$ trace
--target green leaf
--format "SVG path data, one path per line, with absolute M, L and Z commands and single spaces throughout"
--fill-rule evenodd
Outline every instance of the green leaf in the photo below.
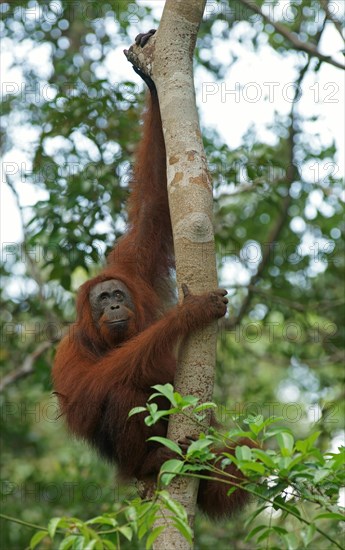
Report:
M 300 546 L 300 544 L 297 537 L 296 537 L 295 533 L 289 533 L 282 535 L 283 540 L 286 542 L 287 548 L 289 550 L 299 550 Z
M 271 528 L 272 530 L 280 535 L 288 533 L 286 529 L 278 526 L 272 526 Z
M 223 461 L 225 462 L 221 461 L 223 462 L 221 463 L 226 465 L 232 463 L 238 466 L 239 462 L 239 460 L 233 455 L 224 451 L 223 453 L 222 451 L 222 456 L 226 457 L 227 458 L 227 462 Z
M 184 466 L 184 462 L 176 459 L 172 459 L 167 461 L 162 465 L 161 470 L 161 480 L 164 485 L 168 485 L 175 476 L 182 471 Z
M 296 450 L 300 451 L 305 454 L 313 447 L 313 445 L 318 438 L 321 432 L 319 431 L 315 432 L 308 437 L 308 438 L 304 440 L 300 440 L 296 441 L 295 448 L 296 446 Z
M 276 465 L 272 458 L 264 451 L 263 451 L 259 449 L 253 449 L 252 452 L 253 456 L 258 458 L 262 462 L 269 468 L 272 469 L 276 467 Z
M 245 523 L 246 526 L 252 524 L 253 520 L 260 514 L 267 509 L 268 506 L 265 504 L 257 509 L 251 514 L 249 516 Z
M 116 550 L 116 545 L 110 541 L 106 539 L 103 539 L 102 542 L 104 547 L 108 548 L 110 550 Z
M 178 517 L 173 517 L 173 522 L 176 527 L 182 535 L 186 540 L 191 547 L 193 543 L 193 533 L 188 524 L 187 520 L 183 520 L 182 518 Z
M 289 469 L 287 470 L 293 470 L 294 467 L 304 460 L 305 460 L 305 458 L 303 454 L 300 454 L 293 459 L 294 460 L 289 461 L 289 462 L 286 467 Z
M 30 549 L 33 550 L 44 538 L 48 536 L 48 535 L 47 531 L 39 531 L 35 533 L 35 535 L 31 538 L 30 545 Z
M 250 461 L 252 457 L 251 450 L 247 445 L 240 445 L 236 447 L 235 451 L 235 455 L 238 460 L 243 460 Z
M 147 408 L 145 407 L 140 407 L 142 406 L 138 407 L 132 408 L 128 414 L 128 417 L 130 417 L 136 414 L 143 412 L 147 412 Z
M 150 530 L 156 520 L 156 515 L 152 507 L 150 509 L 146 510 L 146 512 L 142 514 L 141 519 L 142 522 L 138 530 L 138 539 L 141 540 Z
M 260 542 L 268 538 L 269 538 L 270 534 L 271 534 L 271 530 L 270 528 L 266 528 L 263 532 L 258 538 L 258 542 Z
M 245 538 L 246 542 L 247 541 L 254 537 L 258 533 L 264 529 L 266 529 L 266 526 L 264 525 L 260 525 L 252 529 L 249 533 Z
M 109 526 L 115 527 L 118 523 L 116 519 L 111 517 L 102 516 L 98 516 L 98 517 L 93 518 L 85 522 L 87 525 L 90 524 L 111 525 Z
M 262 415 L 258 415 L 258 416 L 249 418 L 244 420 L 243 422 L 249 425 L 251 431 L 256 435 L 258 435 L 263 428 L 265 427 L 264 420 Z
M 187 519 L 187 516 L 186 511 L 182 504 L 172 498 L 171 497 L 168 491 L 160 491 L 159 495 L 161 499 L 164 503 L 167 508 L 177 517 Z
M 87 542 L 87 550 L 91 550 L 95 549 L 97 550 L 97 546 L 99 548 L 101 543 L 101 548 L 103 548 L 103 546 L 100 540 L 93 539 L 93 540 Z M 85 546 L 83 546 L 83 550 L 85 549 Z
M 239 465 L 242 470 L 244 470 L 248 471 L 248 470 L 256 472 L 260 474 L 260 475 L 264 475 L 266 470 L 265 469 L 263 465 L 259 463 L 250 461 L 242 461 Z
M 172 385 L 168 383 L 169 384 L 161 385 L 159 384 L 152 386 L 158 393 L 158 395 L 162 395 L 166 397 L 173 406 L 176 407 L 177 403 L 174 394 L 174 389 Z M 157 394 L 155 394 L 150 397 L 150 399 L 157 396 Z
M 54 518 L 53 518 L 49 521 L 47 529 L 48 529 L 49 536 L 53 539 L 55 535 L 56 530 L 58 526 L 63 524 L 64 528 L 68 526 L 68 524 L 65 519 L 65 518 L 56 517 Z
M 290 433 L 286 431 L 280 431 L 282 432 L 278 433 L 276 438 L 280 449 L 283 456 L 291 456 L 294 446 L 294 439 L 291 433 Z
M 170 439 L 158 436 L 154 436 L 150 438 L 149 437 L 148 441 L 155 441 L 167 447 L 172 451 L 178 454 L 178 455 L 182 456 L 182 452 L 178 444 L 171 440 Z
M 127 526 L 123 526 L 118 528 L 119 532 L 128 540 L 131 541 L 133 536 L 133 532 L 131 528 L 132 527 Z
M 345 513 L 344 515 L 340 513 L 332 512 L 328 512 L 326 513 L 322 513 L 316 516 L 314 519 L 334 519 L 340 521 L 345 521 Z
M 211 402 L 205 402 L 195 407 L 194 412 L 196 413 L 201 412 L 207 409 L 216 409 L 217 407 L 217 405 L 215 403 Z
M 178 407 L 183 410 L 187 408 L 192 406 L 193 407 L 197 406 L 199 400 L 200 399 L 192 395 L 182 396 L 184 397 L 179 396 L 175 391 L 175 397 L 178 404 Z
M 76 535 L 71 535 L 67 537 L 60 543 L 59 550 L 67 550 L 73 547 L 74 547 L 74 543 L 77 542 L 80 537 Z
M 314 482 L 317 483 L 318 483 L 329 476 L 330 474 L 330 470 L 328 469 L 321 469 L 323 468 L 319 469 L 313 474 Z
M 226 438 L 232 440 L 238 438 L 247 438 L 251 439 L 256 435 L 251 432 L 242 430 L 236 428 L 228 431 L 224 434 Z
M 277 428 L 269 430 L 265 433 L 264 438 L 265 440 L 272 437 L 276 437 L 278 435 L 282 433 L 283 428 L 279 427 L 277 427 Z
M 163 526 L 160 526 L 153 529 L 147 539 L 146 544 L 146 549 L 148 549 L 149 550 L 152 546 L 154 542 L 165 528 L 164 524 Z
M 153 410 L 149 410 L 150 415 L 145 418 L 144 421 L 146 425 L 151 426 L 155 424 L 157 422 L 162 418 L 166 417 L 167 415 L 171 414 L 177 410 L 175 409 L 174 409 L 159 411 L 155 409 L 151 409 Z M 152 406 L 150 405 L 149 404 L 148 408 Z
M 212 441 L 206 438 L 204 439 L 198 439 L 197 441 L 193 441 L 188 448 L 187 452 L 187 456 L 190 456 L 197 451 L 208 449 L 213 443 Z
M 301 536 L 304 543 L 306 547 L 310 544 L 314 537 L 316 531 L 316 527 L 314 523 L 313 523 L 306 527 L 308 528 L 301 531 Z
M 343 465 L 345 461 L 345 450 L 341 450 L 339 453 L 335 454 L 332 455 L 332 459 L 330 462 L 332 470 L 336 471 L 343 468 Z
M 152 403 L 147 405 L 147 409 L 152 416 L 154 416 L 154 415 L 158 410 L 158 405 L 156 403 Z

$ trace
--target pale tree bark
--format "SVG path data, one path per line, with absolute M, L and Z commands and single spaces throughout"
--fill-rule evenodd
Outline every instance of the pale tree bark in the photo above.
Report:
M 167 155 L 167 174 L 169 199 L 174 239 L 178 289 L 185 282 L 192 293 L 200 293 L 217 288 L 217 281 L 213 227 L 212 183 L 207 167 L 196 106 L 193 76 L 193 55 L 197 34 L 207 0 L 190 0 L 183 2 L 167 0 L 158 31 L 142 51 L 132 47 L 129 55 L 141 68 L 152 76 L 157 88 Z M 174 387 L 181 395 L 194 394 L 203 401 L 210 401 L 213 392 L 217 323 L 191 336 L 180 351 Z M 193 527 L 198 486 L 198 480 L 178 477 L 168 486 L 171 496 L 183 504 L 188 514 L 190 526 Z M 187 435 L 197 435 L 201 430 L 192 419 L 174 415 L 169 420 L 168 437 L 175 441 Z M 190 545 L 170 523 L 157 540 L 154 547 L 158 550 L 187 549 Z M 209 417 L 203 426 L 208 427 Z

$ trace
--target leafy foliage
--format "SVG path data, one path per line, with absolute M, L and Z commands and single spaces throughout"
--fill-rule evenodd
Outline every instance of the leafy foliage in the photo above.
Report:
M 252 526 L 245 540 L 257 540 L 258 545 L 269 542 L 273 549 L 280 544 L 287 548 L 315 547 L 316 542 L 323 540 L 324 547 L 330 544 L 343 549 L 337 538 L 330 535 L 330 531 L 340 532 L 339 522 L 345 522 L 345 515 L 337 506 L 338 494 L 345 481 L 343 467 L 345 456 L 345 447 L 336 452 L 322 454 L 315 444 L 322 432 L 314 432 L 305 439 L 295 440 L 293 433 L 285 427 L 275 424 L 284 419 L 270 418 L 264 419 L 262 415 L 247 417 L 243 422 L 247 427 L 246 431 L 239 426 L 222 434 L 211 427 L 208 433 L 201 433 L 198 440 L 192 442 L 184 455 L 178 445 L 167 438 L 157 437 L 150 438 L 164 445 L 177 454 L 175 459 L 168 460 L 162 467 L 157 484 L 168 485 L 176 475 L 199 475 L 211 478 L 217 473 L 222 473 L 226 479 L 227 475 L 222 469 L 231 462 L 244 473 L 247 479 L 240 486 L 256 497 L 257 507 L 248 518 L 246 524 Z M 193 396 L 181 397 L 169 383 L 164 386 L 154 386 L 157 392 L 151 396 L 150 400 L 160 396 L 168 398 L 173 408 L 159 411 L 150 404 L 146 407 L 147 414 L 145 421 L 147 425 L 152 425 L 165 415 L 176 414 L 186 414 L 193 417 L 197 422 L 201 422 L 200 411 L 215 407 L 213 403 L 198 405 L 198 399 Z M 251 449 L 246 445 L 237 445 L 235 456 L 222 450 L 223 459 L 220 465 L 211 462 L 216 458 L 215 449 L 230 445 L 242 437 L 256 442 L 260 447 Z M 286 522 L 290 517 L 299 525 L 299 535 L 290 532 L 281 525 L 266 525 L 264 518 L 267 513 L 278 513 Z M 229 484 L 235 485 L 230 490 L 237 490 L 233 477 L 229 475 Z M 135 408 L 131 414 L 137 414 L 143 412 L 145 408 Z M 309 503 L 308 515 L 304 513 L 303 503 Z M 324 530 L 323 519 L 329 520 L 328 528 Z M 320 505 L 324 511 L 319 513 Z
M 52 518 L 46 530 L 39 531 L 31 538 L 30 549 L 37 548 L 41 541 L 48 537 L 59 544 L 59 550 L 74 549 L 116 550 L 121 547 L 121 539 L 127 540 L 131 543 L 136 539 L 140 541 L 146 538 L 145 549 L 149 550 L 165 526 L 154 527 L 155 520 L 165 516 L 171 517 L 176 527 L 185 537 L 188 542 L 192 542 L 191 533 L 187 519 L 186 511 L 179 503 L 172 501 L 167 491 L 158 491 L 154 502 L 146 502 L 138 499 L 134 500 L 117 514 L 106 514 L 96 517 L 84 522 L 77 518 Z
M 46 530 L 38 530 L 31 539 L 30 548 L 35 549 L 47 536 L 59 544 L 58 549 L 75 548 L 117 549 L 121 547 L 121 538 L 131 541 L 145 539 L 145 548 L 150 549 L 165 526 L 154 526 L 157 519 L 171 516 L 176 527 L 191 544 L 192 536 L 188 523 L 186 512 L 180 504 L 172 500 L 165 488 L 176 475 L 197 476 L 212 479 L 216 473 L 222 473 L 226 481 L 227 474 L 223 469 L 232 461 L 247 477 L 239 486 L 249 492 L 257 501 L 258 507 L 251 513 L 246 522 L 251 528 L 246 537 L 247 542 L 257 540 L 257 547 L 268 542 L 273 549 L 282 543 L 286 548 L 314 547 L 316 541 L 342 549 L 339 542 L 328 531 L 337 531 L 339 523 L 345 521 L 345 516 L 336 505 L 339 489 L 344 483 L 343 465 L 345 456 L 345 448 L 336 453 L 322 454 L 315 444 L 321 432 L 314 432 L 308 438 L 295 441 L 292 432 L 281 426 L 275 426 L 280 419 L 258 416 L 244 419 L 247 429 L 237 428 L 221 433 L 211 427 L 208 433 L 201 433 L 198 440 L 192 442 L 184 454 L 178 444 L 166 438 L 154 436 L 150 439 L 167 446 L 178 458 L 168 460 L 163 464 L 158 480 L 158 487 L 152 500 L 147 501 L 136 499 L 116 513 L 107 514 L 84 521 L 77 518 L 57 517 L 51 519 Z M 181 397 L 169 383 L 163 386 L 155 386 L 156 392 L 151 396 L 150 401 L 160 396 L 168 398 L 173 408 L 157 412 L 157 408 L 148 403 L 146 408 L 138 407 L 132 410 L 131 415 L 147 411 L 146 424 L 150 425 L 171 414 L 189 414 L 199 423 L 202 419 L 200 412 L 214 407 L 214 403 L 198 404 L 198 399 L 193 396 Z M 261 447 L 251 449 L 246 445 L 237 446 L 235 455 L 222 451 L 223 460 L 215 462 L 215 448 L 233 443 L 238 437 L 245 437 L 257 442 Z M 267 513 L 279 514 L 285 522 L 281 525 L 267 525 L 264 519 Z M 299 525 L 298 534 L 290 532 L 283 526 L 290 517 Z M 236 484 L 229 474 L 229 491 L 236 491 Z M 305 515 L 302 503 L 309 503 L 309 512 Z M 272 448 L 264 446 L 269 440 L 275 444 Z M 328 526 L 326 531 L 321 520 L 327 520 Z M 317 511 L 321 505 L 323 512 Z

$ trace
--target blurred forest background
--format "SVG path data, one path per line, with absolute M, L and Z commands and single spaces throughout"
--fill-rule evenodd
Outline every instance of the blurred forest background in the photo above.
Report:
M 220 331 L 215 393 L 220 419 L 229 426 L 234 415 L 240 418 L 258 414 L 283 417 L 280 423 L 302 439 L 316 430 L 321 432 L 318 443 L 321 452 L 336 450 L 342 441 L 344 426 L 343 348 L 344 344 L 344 240 L 342 170 L 332 129 L 323 125 L 322 110 L 336 102 L 340 121 L 343 117 L 342 93 L 337 84 L 343 61 L 336 51 L 323 53 L 324 42 L 340 44 L 344 3 L 325 0 L 264 1 L 258 0 L 209 1 L 199 36 L 195 63 L 197 94 L 206 151 L 214 182 L 214 211 L 220 280 L 230 291 L 229 314 Z M 140 130 L 140 118 L 144 102 L 143 87 L 134 73 L 125 74 L 121 50 L 129 46 L 137 33 L 159 25 L 153 1 L 54 1 L 4 2 L 0 4 L 2 47 L 8 71 L 2 86 L 2 123 L 3 185 L 16 208 L 7 218 L 2 253 L 2 351 L 3 375 L 1 387 L 2 489 L 2 512 L 26 522 L 45 526 L 50 517 L 65 515 L 87 518 L 118 509 L 122 502 L 137 495 L 134 486 L 119 487 L 113 470 L 81 443 L 70 439 L 58 414 L 50 377 L 55 347 L 67 326 L 75 319 L 74 300 L 76 289 L 103 264 L 105 254 L 124 230 L 128 175 Z M 248 529 L 244 520 L 215 524 L 198 517 L 196 549 L 224 548 L 249 549 L 261 547 L 244 541 Z M 247 80 L 239 82 L 237 67 L 249 57 L 254 61 L 262 56 L 278 61 L 293 77 L 273 86 L 282 77 L 273 72 L 265 86 L 247 71 Z M 0 547 L 6 549 L 25 549 L 33 532 L 24 525 L 3 521 Z M 236 130 L 248 109 L 256 109 L 259 122 L 261 104 L 268 105 L 273 117 L 267 125 L 253 123 L 241 136 Z M 208 102 L 222 111 L 217 125 L 212 125 Z M 283 97 L 283 107 L 278 110 L 273 92 Z M 21 228 L 8 226 L 10 219 L 17 220 L 20 212 Z M 272 509 L 270 521 L 285 522 Z M 291 531 L 297 528 L 289 517 L 284 526 Z M 223 136 L 226 128 L 233 143 L 230 148 Z M 123 543 L 123 549 L 140 548 L 133 542 Z M 314 542 L 313 549 L 325 550 L 325 543 Z M 300 540 L 292 548 L 305 548 Z

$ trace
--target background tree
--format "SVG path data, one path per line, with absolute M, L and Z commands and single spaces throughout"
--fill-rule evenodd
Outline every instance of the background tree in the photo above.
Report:
M 224 405 L 219 417 L 229 425 L 233 414 L 243 418 L 250 413 L 282 416 L 281 426 L 291 427 L 297 437 L 305 437 L 317 427 L 321 452 L 338 447 L 343 427 L 343 394 L 341 361 L 343 357 L 343 209 L 340 160 L 332 134 L 319 116 L 341 98 L 338 82 L 343 61 L 337 53 L 325 50 L 325 41 L 341 34 L 342 3 L 330 1 L 308 0 L 288 2 L 286 8 L 268 2 L 240 0 L 230 2 L 208 2 L 198 42 L 196 72 L 197 96 L 205 122 L 214 100 L 223 107 L 219 133 L 209 124 L 203 128 L 204 141 L 215 185 L 216 238 L 223 281 L 231 291 L 231 308 L 219 344 L 215 400 Z M 68 440 L 61 421 L 56 421 L 56 402 L 51 396 L 50 371 L 55 343 L 74 316 L 74 293 L 79 284 L 97 271 L 107 249 L 123 230 L 128 169 L 138 135 L 138 118 L 143 103 L 136 83 L 119 77 L 121 50 L 130 43 L 137 32 L 155 25 L 155 12 L 144 2 L 71 3 L 61 2 L 14 2 L 1 4 L 4 60 L 10 64 L 4 78 L 2 119 L 3 169 L 9 187 L 3 190 L 5 197 L 18 202 L 23 231 L 4 232 L 2 275 L 2 359 L 4 366 L 2 409 L 3 464 L 2 489 L 7 515 L 44 526 L 50 517 L 67 514 L 84 518 L 118 509 L 124 498 L 134 496 L 135 490 L 109 483 L 109 469 L 82 445 Z M 255 548 L 253 539 L 243 542 L 248 529 L 242 520 L 214 526 L 198 518 L 196 547 L 228 548 L 230 539 L 234 548 Z M 267 54 L 270 63 L 280 62 L 294 77 L 294 87 L 283 89 L 289 81 L 276 84 L 276 74 L 265 87 L 259 76 L 238 79 L 238 69 L 247 57 L 257 63 Z M 295 519 L 278 514 L 271 508 L 256 519 L 288 530 L 290 547 L 303 548 Z M 7 522 L 2 530 L 2 547 L 24 548 L 30 536 L 27 527 Z M 264 103 L 277 112 L 268 126 L 258 122 L 239 137 L 241 118 L 254 104 L 258 116 Z M 339 537 L 338 526 L 327 517 L 322 524 L 334 538 Z M 336 504 L 339 486 L 330 483 L 327 490 Z M 316 535 L 311 548 L 325 549 L 325 541 Z M 272 547 L 282 544 L 277 530 L 270 537 Z M 228 137 L 231 148 L 224 141 L 225 126 L 233 128 Z M 253 102 L 253 93 L 262 92 L 262 99 Z

